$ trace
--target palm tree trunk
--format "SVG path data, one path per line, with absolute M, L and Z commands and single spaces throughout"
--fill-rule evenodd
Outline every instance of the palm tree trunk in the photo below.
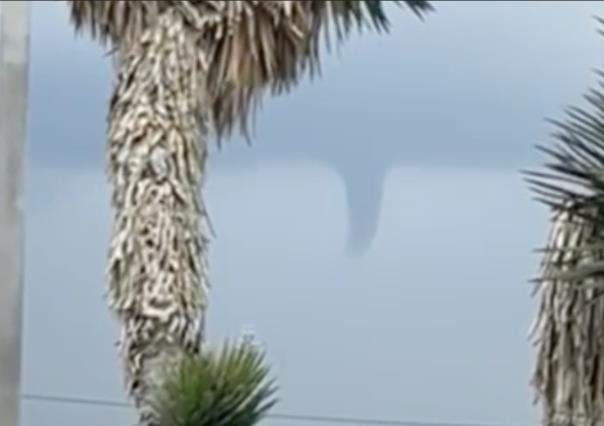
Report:
M 180 15 L 168 10 L 134 43 L 128 43 L 126 51 L 120 52 L 117 64 L 119 71 L 111 102 L 108 123 L 108 175 L 112 186 L 113 228 L 109 253 L 107 298 L 110 309 L 115 313 L 121 328 L 119 345 L 124 365 L 127 389 L 139 412 L 140 425 L 157 426 L 157 415 L 153 412 L 152 395 L 161 381 L 163 366 L 185 355 L 196 353 L 201 343 L 202 316 L 205 310 L 208 283 L 206 262 L 207 232 L 207 218 L 200 194 L 203 181 L 207 154 L 208 123 L 203 108 L 209 104 L 205 96 L 205 71 L 200 48 L 187 31 Z
M 592 249 L 586 250 L 587 245 L 600 231 L 594 227 L 595 220 L 585 220 L 567 210 L 555 213 L 542 265 L 542 279 L 538 284 L 539 308 L 533 331 L 537 350 L 537 357 L 533 381 L 542 410 L 542 425 L 547 426 L 558 425 L 587 426 L 604 424 L 604 350 L 604 300 L 601 284 L 593 279 L 578 279 L 570 275 L 585 265 L 592 265 L 601 259 L 602 254 L 597 245 Z

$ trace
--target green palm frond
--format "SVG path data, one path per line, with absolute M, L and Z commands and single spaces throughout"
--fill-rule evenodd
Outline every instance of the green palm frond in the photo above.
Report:
M 162 426 L 252 426 L 263 418 L 276 402 L 275 396 L 276 388 L 268 378 L 269 370 L 265 365 L 263 354 L 249 345 L 231 345 L 226 344 L 221 350 L 197 355 L 186 359 L 169 372 L 164 387 L 157 396 L 157 411 L 161 414 Z
M 374 0 L 238 0 L 165 0 L 161 1 L 129 0 L 122 1 L 68 0 L 73 24 L 78 30 L 86 29 L 94 36 L 118 49 L 134 42 L 144 29 L 169 7 L 183 12 L 190 24 L 189 36 L 198 38 L 200 49 L 210 49 L 209 60 L 208 82 L 213 91 L 213 117 L 218 134 L 230 134 L 237 125 L 243 133 L 247 133 L 248 124 L 266 89 L 275 94 L 286 92 L 296 85 L 305 74 L 316 75 L 320 68 L 321 46 L 320 39 L 329 32 L 330 27 L 335 28 L 338 42 L 343 41 L 355 29 L 389 30 L 389 22 L 384 1 Z M 427 0 L 391 1 L 421 17 L 433 9 Z
M 582 237 L 579 246 L 575 245 L 556 249 L 560 251 L 568 251 L 574 262 L 578 262 L 586 256 L 596 259 L 604 255 L 604 169 L 604 80 L 596 88 L 589 91 L 585 98 L 588 104 L 587 108 L 572 107 L 567 109 L 565 121 L 550 120 L 555 129 L 553 136 L 555 143 L 551 146 L 538 146 L 548 159 L 544 171 L 525 171 L 526 179 L 538 200 L 544 203 L 554 211 L 567 213 L 568 226 L 574 227 L 579 223 L 589 224 L 594 227 L 591 233 Z M 599 262 L 592 265 L 584 265 L 572 271 L 565 271 L 562 276 L 553 271 L 543 278 L 579 281 L 604 275 L 604 266 Z M 569 267 L 567 261 L 563 267 Z

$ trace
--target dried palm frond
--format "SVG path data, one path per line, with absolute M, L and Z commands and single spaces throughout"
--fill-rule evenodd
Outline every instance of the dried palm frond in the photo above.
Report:
M 545 172 L 527 172 L 529 182 L 538 200 L 548 205 L 554 214 L 551 232 L 544 250 L 541 274 L 537 281 L 536 291 L 541 301 L 533 332 L 537 349 L 537 358 L 533 380 L 538 399 L 543 409 L 543 424 L 601 425 L 604 417 L 604 187 L 604 83 L 585 95 L 589 108 L 569 108 L 565 121 L 551 121 L 556 129 L 554 136 L 556 145 L 539 147 L 549 158 Z
M 390 26 L 383 1 L 376 0 L 169 0 L 155 1 L 133 0 L 68 0 L 72 19 L 77 29 L 88 29 L 92 35 L 118 49 L 131 43 L 167 8 L 172 8 L 182 14 L 201 49 L 207 54 L 208 84 L 211 89 L 214 127 L 219 136 L 230 133 L 238 123 L 242 133 L 247 134 L 250 117 L 267 89 L 277 93 L 288 90 L 298 83 L 306 72 L 313 76 L 319 69 L 321 37 L 333 29 L 339 42 L 343 40 L 354 30 L 373 29 L 386 32 Z M 406 7 L 421 17 L 432 8 L 426 0 L 390 1 Z
M 558 212 L 554 217 L 551 231 L 542 264 L 542 273 L 536 288 L 540 303 L 533 332 L 538 353 L 532 382 L 536 391 L 537 401 L 541 403 L 543 424 L 548 426 L 562 424 L 582 425 L 585 420 L 601 419 L 604 412 L 604 314 L 603 282 L 596 278 L 587 278 L 585 272 L 599 263 L 602 258 L 602 249 L 593 246 L 593 241 L 602 238 L 602 227 L 580 215 L 574 215 L 571 208 Z

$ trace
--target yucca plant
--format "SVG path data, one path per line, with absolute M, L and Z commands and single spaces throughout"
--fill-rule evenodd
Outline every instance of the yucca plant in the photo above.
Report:
M 538 200 L 546 204 L 552 212 L 551 231 L 544 249 L 540 275 L 536 281 L 536 292 L 541 300 L 533 331 L 537 352 L 537 356 L 533 380 L 538 399 L 543 409 L 543 425 L 601 425 L 604 418 L 604 297 L 604 164 L 604 78 L 598 86 L 590 90 L 585 97 L 587 104 L 586 108 L 573 107 L 568 109 L 565 119 L 560 121 L 553 120 L 555 144 L 538 147 L 549 159 L 544 171 L 528 172 L 528 180 Z
M 210 136 L 226 137 L 237 127 L 246 135 L 250 118 L 266 92 L 281 93 L 294 87 L 305 74 L 313 75 L 319 70 L 321 37 L 333 30 L 338 43 L 356 29 L 388 30 L 389 24 L 383 2 L 375 0 L 159 0 L 68 0 L 72 21 L 77 29 L 85 29 L 111 47 L 117 76 L 108 113 L 108 170 L 114 214 L 108 271 L 108 304 L 120 323 L 120 349 L 124 364 L 127 389 L 139 412 L 139 425 L 158 426 L 158 418 L 150 399 L 158 385 L 156 379 L 159 366 L 199 352 L 202 337 L 203 317 L 207 304 L 208 275 L 206 257 L 210 228 L 201 194 Z M 390 1 L 409 8 L 420 17 L 431 8 L 426 0 Z
M 162 426 L 253 426 L 263 419 L 277 401 L 275 396 L 277 388 L 269 377 L 269 367 L 265 365 L 264 354 L 251 346 L 247 345 L 230 345 L 226 343 L 221 350 L 205 351 L 201 354 L 186 357 L 168 371 L 163 385 L 155 396 L 155 404 Z

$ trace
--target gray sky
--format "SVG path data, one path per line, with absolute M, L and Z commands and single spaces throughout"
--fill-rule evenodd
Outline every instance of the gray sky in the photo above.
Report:
M 243 326 L 252 325 L 266 344 L 282 385 L 280 412 L 327 415 L 527 425 L 532 418 L 530 377 L 531 353 L 526 336 L 532 312 L 527 279 L 534 273 L 537 260 L 530 251 L 541 243 L 545 233 L 545 210 L 531 202 L 516 170 L 539 163 L 532 146 L 548 139 L 544 117 L 559 117 L 564 106 L 579 103 L 582 92 L 595 81 L 592 69 L 601 66 L 602 43 L 592 15 L 604 15 L 604 5 L 593 2 L 437 2 L 438 11 L 422 23 L 409 14 L 396 15 L 392 36 L 355 38 L 338 55 L 326 60 L 323 80 L 304 85 L 290 96 L 268 101 L 260 118 L 256 140 L 250 149 L 237 139 L 213 156 L 207 197 L 218 236 L 211 248 L 213 286 L 208 330 L 214 340 L 237 335 Z M 114 347 L 115 329 L 102 301 L 104 260 L 109 232 L 108 194 L 103 174 L 104 120 L 111 75 L 102 51 L 87 39 L 74 39 L 62 2 L 35 2 L 33 20 L 27 234 L 27 263 L 24 360 L 24 392 L 118 400 L 123 398 Z M 68 406 L 27 401 L 23 404 L 24 426 L 127 424 L 129 413 L 120 409 Z M 351 234 L 368 232 L 374 219 L 377 233 L 366 253 L 358 258 L 345 255 L 350 221 L 358 218 Z

